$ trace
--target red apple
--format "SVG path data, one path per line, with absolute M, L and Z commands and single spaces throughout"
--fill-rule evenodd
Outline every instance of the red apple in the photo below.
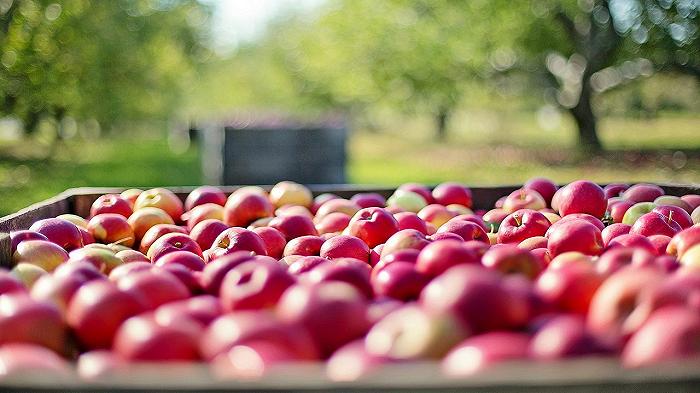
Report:
M 694 194 L 689 194 L 679 197 L 690 206 L 692 210 L 695 210 L 699 205 L 700 207 L 700 195 Z
M 659 256 L 665 255 L 669 244 L 671 240 L 671 237 L 663 235 L 654 235 L 647 237 L 655 249 L 654 255 Z
M 26 293 L 27 289 L 22 282 L 15 277 L 8 271 L 0 267 L 0 295 L 17 292 L 22 293 Z
M 416 262 L 416 269 L 417 271 L 430 277 L 438 276 L 453 266 L 463 264 L 479 264 L 482 257 L 488 247 L 477 246 L 476 242 L 470 242 L 469 245 L 463 242 L 448 240 L 442 240 L 431 243 L 420 252 Z
M 63 353 L 66 339 L 66 331 L 60 311 L 53 303 L 35 300 L 30 297 L 25 293 L 17 292 L 0 295 L 0 346 L 10 343 L 21 343 L 41 345 L 59 353 Z
M 368 263 L 370 251 L 366 243 L 357 237 L 345 235 L 340 235 L 327 240 L 323 244 L 320 249 L 320 256 L 329 259 L 341 258 L 345 257 L 357 259 Z
M 619 197 L 623 192 L 629 188 L 629 185 L 624 183 L 610 183 L 603 188 L 606 200 L 614 197 Z
M 191 210 L 184 213 L 180 218 L 187 223 L 187 229 L 190 230 L 197 224 L 202 221 L 209 219 L 224 220 L 224 208 L 218 204 L 208 203 L 207 204 L 199 205 L 195 207 Z
M 697 343 L 700 338 L 700 314 L 695 310 L 680 306 L 668 306 L 654 312 L 639 330 L 635 332 L 625 346 L 621 356 L 624 367 L 633 367 L 652 366 L 656 364 L 673 360 L 680 360 L 690 357 L 696 357 L 700 352 Z
M 127 362 L 110 350 L 95 350 L 80 354 L 76 365 L 78 374 L 81 379 L 90 381 L 110 377 L 115 377 L 128 371 Z
M 286 205 L 297 205 L 307 207 L 311 207 L 313 203 L 313 197 L 311 191 L 306 187 L 297 183 L 289 181 L 282 181 L 274 186 L 269 193 L 269 197 L 274 206 L 279 207 Z
M 295 283 L 295 278 L 277 263 L 263 263 L 259 261 L 251 260 L 235 267 L 226 273 L 220 289 L 221 302 L 225 310 L 232 311 L 267 308 L 274 307 L 286 289 Z
M 117 285 L 120 290 L 134 295 L 136 297 L 143 299 L 145 305 L 148 310 L 153 310 L 163 304 L 188 298 L 190 293 L 187 287 L 173 275 L 163 270 L 149 270 L 125 275 L 117 281 Z
M 683 229 L 693 226 L 693 222 L 690 214 L 683 209 L 679 207 L 675 206 L 656 206 L 652 211 L 665 217 L 670 220 L 674 221 Z
M 22 343 L 11 343 L 0 346 L 0 379 L 17 377 L 25 381 L 34 381 L 37 376 L 48 378 L 55 382 L 60 381 L 69 381 L 71 376 L 69 363 L 51 350 L 42 346 Z
M 375 374 L 385 364 L 392 361 L 385 357 L 372 354 L 368 352 L 362 339 L 351 342 L 340 348 L 329 358 L 326 364 L 326 375 L 333 381 L 339 381 L 346 382 L 353 381 Z
M 288 216 L 275 217 L 270 221 L 269 226 L 278 230 L 284 234 L 287 242 L 297 237 L 308 235 L 318 236 L 318 234 L 313 222 L 309 217 L 301 215 L 292 215 Z
M 316 256 L 320 254 L 321 247 L 324 243 L 324 239 L 318 236 L 311 235 L 307 235 L 294 238 L 287 242 L 282 256 L 298 255 L 305 256 Z
M 594 225 L 582 220 L 573 220 L 559 224 L 549 232 L 548 239 L 548 250 L 553 258 L 562 253 L 570 251 L 577 251 L 589 255 L 599 255 L 603 249 L 603 243 L 600 230 Z
M 150 246 L 146 255 L 154 263 L 160 258 L 170 253 L 178 251 L 185 251 L 193 253 L 202 258 L 202 251 L 198 244 L 187 235 L 180 233 L 169 233 L 160 237 Z
M 530 237 L 525 239 L 518 244 L 519 248 L 531 251 L 538 248 L 542 248 L 546 249 L 547 247 L 548 239 L 543 236 L 536 236 Z
M 529 306 L 527 300 L 515 296 L 502 285 L 501 274 L 485 268 L 479 265 L 458 265 L 449 269 L 434 279 L 425 287 L 420 296 L 420 304 L 427 310 L 436 315 L 449 314 L 456 316 L 464 326 L 474 333 L 502 329 L 507 329 L 524 325 L 529 315 Z
M 339 198 L 328 201 L 320 206 L 315 216 L 317 221 L 332 213 L 343 213 L 352 216 L 362 208 L 359 205 L 352 201 L 345 199 L 341 199 Z
M 452 219 L 438 228 L 436 234 L 447 232 L 454 233 L 460 236 L 465 241 L 477 240 L 489 244 L 490 242 L 487 233 L 482 226 L 472 221 L 462 219 L 458 219 L 459 216 Z
M 119 195 L 115 194 L 105 194 L 97 198 L 93 203 L 90 210 L 90 217 L 93 217 L 99 214 L 108 213 L 112 213 L 121 215 L 127 219 L 133 212 L 131 203 L 126 199 Z
M 138 196 L 144 191 L 140 189 L 136 189 L 132 188 L 133 189 L 128 189 L 120 193 L 120 196 L 128 201 L 132 207 L 133 209 L 133 206 Z
M 274 374 L 273 370 L 277 367 L 300 360 L 295 355 L 287 349 L 265 341 L 252 341 L 245 344 L 237 345 L 233 347 L 227 352 L 216 357 L 211 363 L 212 372 L 217 379 L 242 381 L 249 380 L 257 380 L 270 373 Z
M 617 247 L 627 247 L 642 248 L 653 254 L 655 252 L 655 248 L 651 242 L 648 238 L 642 235 L 636 234 L 624 234 L 616 237 L 609 242 L 607 249 L 611 249 Z
M 439 227 L 458 214 L 447 209 L 444 205 L 438 204 L 430 204 L 425 207 L 418 212 L 418 217 L 436 227 Z
M 678 223 L 671 218 L 667 217 L 655 212 L 651 212 L 643 215 L 637 219 L 630 230 L 630 234 L 636 234 L 644 236 L 648 236 L 660 234 L 672 237 L 682 229 Z
M 527 250 L 522 249 L 514 245 L 508 244 L 501 247 L 494 247 L 486 251 L 482 258 L 481 263 L 486 267 L 500 272 L 506 274 L 522 274 L 530 279 L 535 279 L 544 268 L 538 259 Z
M 89 280 L 80 275 L 64 276 L 44 275 L 37 280 L 31 291 L 31 297 L 37 301 L 54 304 L 64 318 L 65 316 L 69 302 L 79 287 Z
M 187 234 L 187 230 L 183 227 L 171 224 L 157 224 L 152 227 L 146 231 L 141 240 L 139 246 L 139 251 L 144 254 L 147 254 L 148 250 L 154 242 L 164 235 L 171 233 L 176 233 Z
M 274 208 L 272 204 L 266 196 L 257 193 L 249 192 L 240 192 L 234 192 L 228 199 L 224 211 L 224 222 L 231 226 L 239 226 L 244 227 L 259 219 L 267 217 L 272 217 L 274 212 Z
M 164 188 L 154 188 L 143 192 L 140 194 L 134 203 L 134 211 L 140 210 L 146 207 L 152 207 L 159 208 L 166 212 L 175 222 L 179 221 L 184 211 L 183 204 L 179 197 L 169 190 Z
M 69 221 L 57 218 L 49 218 L 36 221 L 30 226 L 29 230 L 42 234 L 50 241 L 69 251 L 83 247 L 82 236 L 77 226 Z
M 226 195 L 219 188 L 211 186 L 200 186 L 189 193 L 185 201 L 184 208 L 185 211 L 189 211 L 197 206 L 209 203 L 217 204 L 223 207 L 226 202 Z
M 508 215 L 501 223 L 498 230 L 498 243 L 519 243 L 528 238 L 544 235 L 550 226 L 548 219 L 542 213 L 532 210 L 526 209 L 522 209 Z
M 311 270 L 320 264 L 329 263 L 329 260 L 325 258 L 317 256 L 308 256 L 306 257 L 301 257 L 296 260 L 290 264 L 288 269 L 288 273 L 298 276 Z
M 315 226 L 319 234 L 324 234 L 329 233 L 340 232 L 344 230 L 348 225 L 352 217 L 344 213 L 336 212 L 335 213 L 331 213 L 318 220 Z
M 527 334 L 516 332 L 495 331 L 470 337 L 460 343 L 452 349 L 442 361 L 442 369 L 444 374 L 451 377 L 464 377 L 474 375 L 496 364 L 504 361 L 525 359 L 529 357 L 530 338 Z
M 371 248 L 386 242 L 389 237 L 398 231 L 398 224 L 394 217 L 385 209 L 374 207 L 361 209 L 354 215 L 344 233 L 361 239 Z
M 542 196 L 545 201 L 547 205 L 550 205 L 553 197 L 558 188 L 556 184 L 549 179 L 539 177 L 541 178 L 533 178 L 529 180 L 524 184 L 523 188 L 535 190 L 537 192 Z
M 145 207 L 135 211 L 127 220 L 134 232 L 137 241 L 140 241 L 148 230 L 155 225 L 160 224 L 175 224 L 174 220 L 163 210 L 155 207 Z
M 654 254 L 650 253 L 644 248 L 634 248 L 621 246 L 610 249 L 600 256 L 596 262 L 596 270 L 601 274 L 608 276 L 628 265 L 643 266 L 650 266 L 654 264 Z
M 26 230 L 21 230 L 17 231 L 10 231 L 11 245 L 11 251 L 10 249 L 11 254 L 14 254 L 17 248 L 17 246 L 20 242 L 28 240 L 38 240 L 49 241 L 47 237 L 40 233 L 32 231 Z
M 503 203 L 503 210 L 510 214 L 518 210 L 525 209 L 538 210 L 546 207 L 547 205 L 545 201 L 537 191 L 530 189 L 521 188 L 512 192 L 512 193 L 507 196 Z
M 402 212 L 394 214 L 394 217 L 397 221 L 399 230 L 408 229 L 413 229 L 418 231 L 426 235 L 428 234 L 426 223 L 415 213 L 411 212 Z
M 113 243 L 123 245 L 127 247 L 131 247 L 135 241 L 134 231 L 124 216 L 113 213 L 102 213 L 91 218 L 88 224 L 88 231 L 97 242 L 108 244 Z
M 548 319 L 539 329 L 532 339 L 530 346 L 530 356 L 538 360 L 555 360 L 569 357 L 605 353 L 610 351 L 605 345 L 601 343 L 587 330 L 584 318 L 582 316 L 571 314 L 559 314 Z
M 256 258 L 250 251 L 237 251 L 214 260 L 207 263 L 202 272 L 200 283 L 202 287 L 207 293 L 218 296 L 219 294 L 221 283 L 226 274 L 229 271 L 240 264 L 253 259 Z
M 625 215 L 630 208 L 635 205 L 634 203 L 626 200 L 622 200 L 614 203 L 610 203 L 607 210 L 615 223 L 622 223 Z
M 114 352 L 124 359 L 131 361 L 166 362 L 179 361 L 194 361 L 199 359 L 197 339 L 199 330 L 188 324 L 182 324 L 163 326 L 158 324 L 152 315 L 145 314 L 133 317 L 125 321 L 116 332 L 114 339 Z
M 156 266 L 164 266 L 170 264 L 178 264 L 183 266 L 191 270 L 196 271 L 200 271 L 204 269 L 205 263 L 201 257 L 191 252 L 185 251 L 173 251 L 175 252 L 168 253 L 157 259 L 155 263 Z
M 288 289 L 281 298 L 277 307 L 277 314 L 283 322 L 302 325 L 309 332 L 318 346 L 323 357 L 327 357 L 337 349 L 351 341 L 364 335 L 370 326 L 366 316 L 367 307 L 366 298 L 354 287 L 344 282 L 332 281 L 311 285 L 295 285 Z
M 35 265 L 49 272 L 55 269 L 62 263 L 69 259 L 68 253 L 56 243 L 44 240 L 26 240 L 19 243 L 12 257 L 13 264 L 27 263 Z
M 167 303 L 157 308 L 154 313 L 154 317 L 157 323 L 164 326 L 176 325 L 181 322 L 188 323 L 194 322 L 203 328 L 209 326 L 212 322 L 223 314 L 223 309 L 219 298 L 209 295 L 200 295 L 183 300 Z
M 580 213 L 585 213 L 601 219 L 605 213 L 607 208 L 607 202 L 602 188 L 593 182 L 583 180 L 579 180 L 569 184 L 563 188 L 559 197 L 559 206 L 558 211 L 562 217 L 569 214 Z
M 635 203 L 642 202 L 652 202 L 657 198 L 665 194 L 662 188 L 656 185 L 640 183 L 632 186 L 623 192 L 622 197 L 625 199 Z
M 413 249 L 420 250 L 426 247 L 430 242 L 424 234 L 414 229 L 405 229 L 397 232 L 388 239 L 382 248 L 380 256 L 383 258 L 388 255 L 404 249 Z
M 202 250 L 206 250 L 210 248 L 218 236 L 225 230 L 229 228 L 229 226 L 219 220 L 213 219 L 209 219 L 201 222 L 194 226 L 188 235 L 194 240 L 195 240 Z
M 408 191 L 416 193 L 422 197 L 428 204 L 432 204 L 436 202 L 435 201 L 431 193 L 430 189 L 426 186 L 422 184 L 416 183 L 404 183 L 396 189 L 401 190 Z
M 344 282 L 350 284 L 363 294 L 368 299 L 373 299 L 373 293 L 370 281 L 371 268 L 367 263 L 351 258 L 339 258 L 333 260 L 329 263 L 320 264 L 314 267 L 308 272 L 301 276 L 301 280 L 310 283 L 317 283 L 335 281 Z
M 385 197 L 380 194 L 376 193 L 357 193 L 351 197 L 351 201 L 355 202 L 357 204 L 362 208 L 375 207 L 380 207 L 382 208 L 386 206 L 386 201 Z
M 203 272 L 189 269 L 189 268 L 181 264 L 175 263 L 169 263 L 157 266 L 152 270 L 157 271 L 163 271 L 171 274 L 183 284 L 188 290 L 190 295 L 195 295 L 204 293 L 204 292 L 199 280 Z
M 376 275 L 373 270 L 371 278 L 371 282 L 374 293 L 378 296 L 384 296 L 397 299 L 404 301 L 416 300 L 422 290 L 429 281 L 429 277 L 417 271 L 414 263 L 398 261 L 378 269 Z
M 252 231 L 258 235 L 263 241 L 268 256 L 278 259 L 282 258 L 287 243 L 284 236 L 279 230 L 271 227 L 261 227 L 252 229 Z
M 92 263 L 79 261 L 71 261 L 59 266 L 52 274 L 53 276 L 58 277 L 75 276 L 86 281 L 98 279 L 105 279 L 106 277 Z
M 619 223 L 615 223 L 608 226 L 602 230 L 601 235 L 603 241 L 603 245 L 607 248 L 611 240 L 619 236 L 628 234 L 631 228 L 631 225 Z
M 154 265 L 149 262 L 133 262 L 127 264 L 121 265 L 113 269 L 109 274 L 109 280 L 113 282 L 117 282 L 122 278 L 140 271 L 149 271 L 153 269 Z
M 252 231 L 237 227 L 232 227 L 222 232 L 216 239 L 208 251 L 208 259 L 205 259 L 206 262 L 210 262 L 215 259 L 241 251 L 248 251 L 260 255 L 267 255 L 265 245 L 261 237 Z
M 666 252 L 670 255 L 680 258 L 685 254 L 685 252 L 695 245 L 700 243 L 700 226 L 696 226 L 698 225 L 682 230 L 672 237 L 672 239 L 667 248 Z
M 536 292 L 544 301 L 562 311 L 581 314 L 587 314 L 589 305 L 595 293 L 603 281 L 603 277 L 595 270 L 593 266 L 585 263 L 568 263 L 556 268 L 553 260 L 548 267 L 538 278 L 535 286 Z
M 667 195 L 663 195 L 655 199 L 654 202 L 657 206 L 670 206 L 680 208 L 687 213 L 691 214 L 693 210 L 692 206 L 678 196 Z
M 458 204 L 470 208 L 472 207 L 472 194 L 470 189 L 463 184 L 452 182 L 446 182 L 440 184 L 433 189 L 432 195 L 436 203 L 443 205 Z

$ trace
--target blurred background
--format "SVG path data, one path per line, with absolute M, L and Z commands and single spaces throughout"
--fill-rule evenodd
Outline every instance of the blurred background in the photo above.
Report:
M 342 118 L 347 129 L 345 178 L 347 182 L 392 185 L 410 181 L 429 183 L 451 180 L 484 185 L 522 182 L 533 176 L 545 176 L 564 183 L 581 177 L 600 182 L 619 181 L 700 182 L 700 0 L 453 0 L 114 0 L 0 0 L 0 216 L 75 186 L 118 186 L 195 185 L 212 180 L 203 173 L 203 132 L 233 124 L 281 124 L 290 119 Z M 280 146 L 284 141 L 262 136 L 261 144 Z M 263 164 L 266 158 L 262 153 L 253 159 Z

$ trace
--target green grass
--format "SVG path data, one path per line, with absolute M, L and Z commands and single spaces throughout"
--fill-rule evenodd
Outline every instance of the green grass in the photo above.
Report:
M 605 119 L 601 125 L 601 137 L 605 145 L 614 151 L 598 157 L 581 157 L 571 148 L 575 142 L 572 125 L 565 121 L 557 128 L 546 132 L 538 127 L 533 115 L 506 115 L 497 117 L 475 114 L 461 114 L 453 119 L 449 140 L 444 143 L 433 142 L 429 122 L 418 120 L 388 128 L 377 134 L 359 131 L 353 133 L 349 141 L 348 177 L 351 182 L 373 184 L 398 184 L 409 181 L 433 183 L 449 180 L 488 185 L 522 182 L 533 176 L 547 176 L 559 182 L 585 178 L 600 182 L 619 181 L 642 181 L 700 183 L 700 116 L 665 116 L 656 120 L 637 119 Z M 35 141 L 0 141 L 0 215 L 4 215 L 54 195 L 70 187 L 91 186 L 149 187 L 200 184 L 202 180 L 198 149 L 194 146 L 181 153 L 172 152 L 166 138 L 124 135 L 96 140 L 72 139 L 59 144 L 49 159 L 49 147 Z

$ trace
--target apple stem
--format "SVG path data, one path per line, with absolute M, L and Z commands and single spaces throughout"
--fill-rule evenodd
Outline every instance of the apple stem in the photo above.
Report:
M 519 215 L 518 214 L 514 214 L 513 217 L 517 225 L 519 226 L 523 223 L 522 222 Z

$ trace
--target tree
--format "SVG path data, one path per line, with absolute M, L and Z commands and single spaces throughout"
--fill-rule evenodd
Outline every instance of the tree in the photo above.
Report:
M 173 114 L 177 107 L 185 83 L 194 72 L 201 59 L 207 57 L 204 42 L 209 9 L 195 0 L 174 2 L 154 1 L 99 1 L 79 0 L 56 3 L 46 0 L 16 0 L 2 3 L 0 9 L 0 114 L 15 116 L 23 120 L 25 130 L 29 133 L 33 132 L 40 119 L 48 117 L 59 121 L 67 115 L 82 120 L 95 119 L 106 129 L 115 124 L 127 120 L 164 119 Z

